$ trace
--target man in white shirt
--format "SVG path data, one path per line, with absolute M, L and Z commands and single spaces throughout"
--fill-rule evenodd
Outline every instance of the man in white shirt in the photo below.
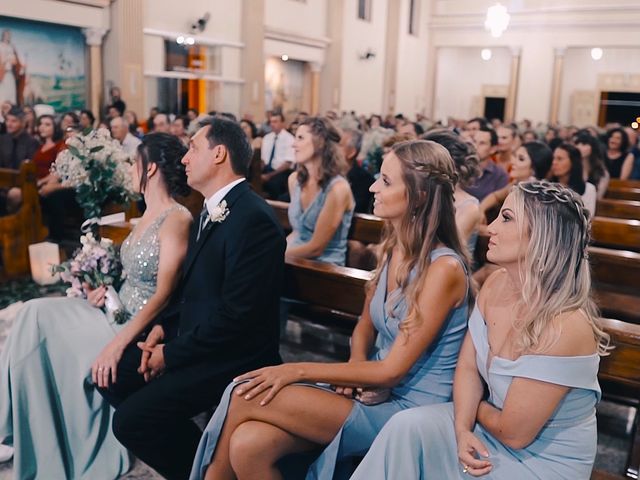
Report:
M 288 177 L 292 171 L 294 162 L 294 152 L 293 148 L 294 136 L 285 129 L 285 120 L 282 113 L 273 113 L 270 118 L 270 126 L 272 131 L 264 137 L 261 149 L 261 158 L 263 166 L 262 180 L 264 192 L 265 190 L 271 199 L 278 199 L 287 195 L 287 181 Z
M 116 139 L 120 142 L 125 153 L 131 158 L 135 157 L 137 148 L 141 142 L 140 140 L 129 132 L 129 123 L 122 117 L 116 117 L 111 120 L 110 124 L 112 137 Z

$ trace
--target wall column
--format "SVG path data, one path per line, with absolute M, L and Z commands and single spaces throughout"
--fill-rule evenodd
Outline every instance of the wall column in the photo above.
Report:
M 558 116 L 562 83 L 562 79 L 564 62 L 564 57 L 567 49 L 563 47 L 554 48 L 554 61 L 552 83 L 551 100 L 549 122 L 551 124 L 556 124 L 558 121 Z
M 343 20 L 345 13 L 345 0 L 333 0 L 327 3 L 327 36 L 330 40 L 330 44 L 326 48 L 325 62 L 322 68 L 319 85 L 319 111 L 325 112 L 328 110 L 340 110 L 340 106 L 342 74 L 343 27 Z
M 264 0 L 243 0 L 242 7 L 242 40 L 244 47 L 241 53 L 242 57 L 242 75 L 245 81 L 242 87 L 241 102 L 241 115 L 248 115 L 257 123 L 261 122 L 265 113 L 265 65 L 264 42 L 264 16 L 265 4 Z
M 320 74 L 322 67 L 322 65 L 316 62 L 310 63 L 311 81 L 311 109 L 310 114 L 315 116 L 320 113 L 319 106 L 320 108 Z
M 505 123 L 512 122 L 515 120 L 515 108 L 517 100 L 519 77 L 521 51 L 521 47 L 518 46 L 514 47 L 509 47 L 512 55 L 511 61 L 510 80 L 508 94 L 505 107 Z
M 114 0 L 110 7 L 111 17 L 111 29 L 105 40 L 105 69 L 104 73 L 105 81 L 105 88 L 104 101 L 109 102 L 109 88 L 113 86 L 120 87 L 123 101 L 127 104 L 127 110 L 132 110 L 138 114 L 139 118 L 144 118 L 146 113 L 144 109 L 145 98 L 144 93 L 144 75 L 143 71 L 144 61 L 144 2 L 131 0 Z
M 386 28 L 385 63 L 384 80 L 382 109 L 383 116 L 387 114 L 395 114 L 397 76 L 398 62 L 398 54 L 400 30 L 400 13 L 401 1 L 390 1 L 388 5 Z
M 102 91 L 103 74 L 102 69 L 102 40 L 107 31 L 106 29 L 96 28 L 83 28 L 82 31 L 86 39 L 86 43 L 89 47 L 89 101 L 87 107 L 97 119 L 101 117 L 101 109 L 102 101 L 101 97 Z

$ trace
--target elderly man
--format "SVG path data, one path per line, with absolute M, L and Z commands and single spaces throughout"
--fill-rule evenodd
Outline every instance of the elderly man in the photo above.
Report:
M 140 140 L 130 133 L 128 123 L 122 116 L 111 119 L 110 126 L 112 137 L 119 141 L 127 155 L 131 158 L 135 157 L 137 147 L 141 144 Z
M 171 133 L 170 131 L 171 127 L 169 119 L 166 113 L 157 113 L 153 118 L 153 132 L 160 133 Z

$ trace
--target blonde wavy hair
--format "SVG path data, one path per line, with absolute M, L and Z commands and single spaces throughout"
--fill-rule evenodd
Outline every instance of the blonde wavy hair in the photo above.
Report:
M 407 315 L 400 326 L 401 330 L 407 335 L 422 323 L 423 316 L 419 309 L 418 300 L 430 262 L 430 255 L 438 243 L 442 243 L 456 252 L 468 268 L 468 258 L 460 241 L 455 221 L 455 213 L 453 193 L 457 177 L 455 165 L 449 153 L 443 146 L 431 141 L 417 140 L 398 143 L 393 146 L 391 152 L 399 159 L 408 202 L 408 207 L 397 232 L 389 220 L 385 222 L 383 237 L 378 253 L 378 262 L 374 277 L 369 284 L 369 289 L 374 289 L 380 279 L 382 270 L 389 259 L 394 248 L 399 245 L 403 260 L 398 266 L 395 280 L 399 286 L 390 296 L 388 304 L 394 306 L 399 296 L 404 296 L 407 300 Z M 392 317 L 393 311 L 387 312 Z M 410 275 L 415 269 L 415 275 Z
M 514 326 L 520 334 L 516 344 L 519 353 L 530 352 L 535 353 L 544 352 L 556 342 L 561 333 L 554 321 L 560 314 L 580 310 L 585 314 L 592 328 L 599 355 L 605 355 L 609 349 L 609 335 L 600 327 L 599 312 L 591 297 L 591 275 L 587 252 L 590 239 L 590 215 L 579 196 L 572 190 L 559 184 L 544 181 L 522 182 L 512 189 L 516 218 L 527 220 L 518 222 L 520 238 L 530 237 L 525 254 L 519 264 L 519 273 L 522 286 L 522 294 L 517 306 L 519 314 Z

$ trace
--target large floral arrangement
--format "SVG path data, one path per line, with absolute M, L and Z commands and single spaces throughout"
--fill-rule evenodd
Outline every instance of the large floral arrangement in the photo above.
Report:
M 77 203 L 83 208 L 86 219 L 92 219 L 100 217 L 104 205 L 110 201 L 120 204 L 125 203 L 134 198 L 129 171 L 131 160 L 123 150 L 119 142 L 111 137 L 110 132 L 104 128 L 96 130 L 86 130 L 80 134 L 67 139 L 67 149 L 61 152 L 52 166 L 52 172 L 59 177 L 63 184 L 75 188 Z
M 99 240 L 90 232 L 80 237 L 81 247 L 74 254 L 73 258 L 52 268 L 54 272 L 59 272 L 62 280 L 70 284 L 66 292 L 68 297 L 86 298 L 83 283 L 94 289 L 101 286 L 107 286 L 107 291 L 105 301 L 105 311 L 110 319 L 116 323 L 123 323 L 127 320 L 129 315 L 122 305 L 116 292 L 123 280 L 123 272 L 119 256 L 111 240 L 104 238 Z

